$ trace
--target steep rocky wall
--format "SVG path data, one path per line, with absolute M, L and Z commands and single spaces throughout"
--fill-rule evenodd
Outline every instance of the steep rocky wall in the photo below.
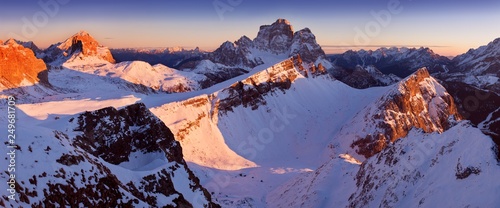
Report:
M 412 128 L 419 128 L 426 132 L 443 132 L 452 126 L 456 120 L 462 119 L 458 112 L 453 99 L 439 83 L 431 77 L 426 69 L 422 68 L 398 84 L 383 97 L 372 106 L 369 107 L 359 114 L 357 119 L 361 119 L 368 124 L 364 129 L 354 136 L 354 141 L 350 147 L 355 148 L 357 153 L 367 158 L 379 152 L 383 149 L 390 143 L 395 141 L 400 138 L 405 137 Z M 361 123 L 361 120 L 356 121 Z
M 33 51 L 20 45 L 16 43 L 10 43 L 6 45 L 0 45 L 0 84 L 3 85 L 3 88 L 14 88 L 19 87 L 23 84 L 27 84 L 29 83 L 33 84 L 39 81 L 38 77 L 40 73 L 47 69 L 47 68 L 43 60 L 37 59 Z M 27 83 L 22 83 L 24 79 Z

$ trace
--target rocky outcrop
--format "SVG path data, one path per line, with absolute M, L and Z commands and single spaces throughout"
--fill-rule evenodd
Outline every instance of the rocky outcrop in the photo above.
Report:
M 24 47 L 11 39 L 7 42 L 3 43 L 6 45 L 0 45 L 0 83 L 2 86 L 2 88 L 15 88 L 23 85 L 32 84 L 36 83 L 40 81 L 40 76 L 47 68 L 43 60 L 37 59 L 35 55 L 32 50 Z
M 64 42 L 52 45 L 47 49 L 45 51 L 46 56 L 45 59 L 48 63 L 59 59 L 63 61 L 66 61 L 74 59 L 84 59 L 88 57 L 93 57 L 112 63 L 116 63 L 111 53 L 107 48 L 100 45 L 91 35 L 84 31 L 81 31 L 76 34 L 64 41 Z
M 90 153 L 96 157 L 99 157 L 112 164 L 116 165 L 124 162 L 129 161 L 129 157 L 132 152 L 138 152 L 147 153 L 164 151 L 168 160 L 179 163 L 183 162 L 181 149 L 178 145 L 169 129 L 165 127 L 161 121 L 151 114 L 144 104 L 132 105 L 120 110 L 110 107 L 91 112 L 82 113 L 78 118 L 78 126 L 74 131 L 83 133 L 75 138 L 74 144 Z M 141 130 L 134 130 L 134 127 L 142 127 L 140 126 L 148 127 Z
M 320 63 L 318 66 L 312 65 L 308 68 L 305 67 L 300 55 L 297 55 L 265 70 L 257 73 L 244 80 L 240 81 L 221 91 L 224 96 L 218 101 L 218 105 L 219 113 L 225 114 L 228 111 L 232 111 L 233 108 L 242 105 L 248 107 L 254 110 L 259 108 L 259 106 L 267 104 L 266 103 L 264 96 L 275 91 L 280 90 L 284 92 L 291 87 L 292 83 L 299 77 L 317 77 L 323 75 L 329 77 L 325 68 Z
M 44 158 L 54 157 L 52 166 L 57 168 L 51 168 L 40 170 L 33 170 L 29 182 L 18 184 L 20 196 L 20 201 L 16 201 L 20 206 L 24 203 L 39 206 L 49 207 L 54 206 L 63 207 L 68 206 L 103 207 L 101 206 L 126 207 L 134 206 L 146 207 L 221 207 L 212 201 L 210 194 L 200 184 L 199 180 L 188 167 L 183 158 L 182 149 L 170 130 L 141 103 L 137 103 L 119 110 L 112 108 L 106 108 L 90 112 L 86 112 L 74 117 L 67 118 L 67 126 L 62 126 L 60 130 L 54 130 L 54 140 L 59 141 L 56 145 L 48 146 L 42 150 L 29 147 L 29 152 L 35 155 L 41 152 Z
M 453 126 L 456 120 L 462 119 L 457 110 L 453 98 L 447 93 L 445 88 L 438 83 L 435 79 L 431 77 L 426 69 L 422 68 L 402 81 L 372 105 L 369 106 L 357 115 L 351 123 L 342 131 L 347 132 L 351 132 L 348 137 L 353 139 L 351 146 L 355 151 L 358 154 L 368 158 L 381 151 L 391 143 L 407 135 L 412 128 L 419 128 L 426 132 L 443 132 Z M 363 123 L 367 124 L 363 128 L 354 130 L 355 126 Z

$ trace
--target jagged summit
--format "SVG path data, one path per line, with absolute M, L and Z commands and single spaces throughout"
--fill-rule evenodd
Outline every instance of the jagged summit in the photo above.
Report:
M 91 57 L 110 62 L 111 63 L 115 63 L 115 61 L 107 47 L 101 46 L 87 31 L 81 30 L 79 32 L 62 42 L 51 46 L 46 50 L 47 58 L 46 56 L 46 61 L 51 62 L 62 59 L 65 62 L 69 60 L 73 60 L 77 59 L 83 60 L 83 59 Z
M 278 19 L 276 22 L 270 25 L 265 25 L 261 26 L 256 38 L 253 41 L 256 47 L 262 50 L 269 50 L 277 54 L 286 52 L 290 47 L 294 32 L 292 27 L 289 22 L 283 19 Z
M 263 54 L 270 53 L 276 55 L 290 57 L 297 55 L 301 56 L 303 61 L 309 64 L 321 64 L 327 68 L 331 67 L 326 58 L 325 54 L 320 45 L 316 42 L 316 38 L 309 28 L 305 28 L 294 33 L 293 28 L 288 20 L 282 19 L 278 19 L 272 25 L 261 25 L 257 35 L 253 40 L 245 36 L 240 37 L 237 41 L 233 42 L 227 41 L 221 45 L 218 49 L 208 55 L 208 58 L 215 63 L 220 63 L 229 66 L 237 66 L 253 68 L 264 63 L 263 59 L 265 58 Z

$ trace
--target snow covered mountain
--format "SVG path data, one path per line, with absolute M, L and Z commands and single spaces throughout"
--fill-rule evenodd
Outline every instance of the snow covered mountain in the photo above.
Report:
M 450 75 L 445 75 L 447 80 L 460 81 L 484 89 L 490 89 L 494 91 L 498 94 L 500 94 L 500 86 L 499 82 L 500 74 L 500 38 L 494 40 L 485 46 L 482 46 L 476 49 L 471 49 L 466 53 L 458 56 L 453 59 L 453 62 L 456 66 Z
M 45 55 L 44 60 L 47 62 L 56 62 L 51 64 L 55 65 L 63 63 L 74 62 L 98 61 L 105 62 L 114 63 L 115 61 L 110 52 L 108 48 L 100 45 L 92 36 L 85 31 L 80 31 L 71 37 L 60 43 L 52 45 L 44 51 Z
M 133 61 L 143 61 L 153 65 L 161 64 L 167 66 L 171 68 L 177 68 L 185 62 L 192 60 L 198 60 L 202 58 L 206 52 L 202 51 L 198 48 L 191 50 L 186 49 L 181 47 L 172 47 L 168 48 L 132 48 L 114 49 L 110 49 L 111 52 L 116 61 L 116 62 Z
M 370 50 L 348 51 L 342 54 L 328 56 L 330 60 L 335 67 L 331 72 L 338 79 L 353 87 L 360 88 L 365 88 L 375 86 L 386 86 L 398 82 L 397 77 L 403 78 L 411 74 L 422 67 L 426 67 L 431 74 L 448 71 L 451 61 L 447 58 L 436 54 L 428 48 L 392 48 L 381 48 L 374 51 Z M 357 77 L 361 74 L 364 79 L 374 81 L 362 82 L 357 82 L 361 79 Z M 364 69 L 370 73 L 359 73 Z M 378 70 L 382 74 L 374 72 Z
M 118 206 L 161 207 L 165 206 L 186 207 L 218 207 L 212 200 L 208 192 L 199 184 L 199 180 L 193 174 L 184 161 L 181 147 L 168 128 L 147 109 L 144 104 L 135 104 L 118 110 L 110 107 L 73 116 L 66 116 L 46 121 L 39 125 L 28 125 L 32 118 L 18 114 L 25 124 L 19 123 L 18 136 L 23 138 L 16 141 L 17 156 L 16 167 L 18 171 L 15 187 L 19 195 L 19 201 L 8 201 L 4 198 L 0 199 L 3 205 L 9 204 L 13 206 L 83 206 L 87 207 L 106 206 Z M 8 178 L 7 172 L 2 171 L 0 178 Z M 1 164 L 7 166 L 6 160 L 2 160 Z M 7 146 L 2 146 L 3 151 L 7 151 Z
M 217 75 L 215 80 L 223 81 L 239 75 L 247 73 L 257 66 L 267 63 L 268 64 L 274 62 L 269 61 L 269 57 L 275 57 L 282 60 L 296 55 L 300 55 L 303 61 L 311 65 L 320 65 L 327 69 L 331 68 L 331 64 L 327 60 L 324 52 L 316 41 L 314 36 L 311 31 L 307 28 L 294 32 L 290 22 L 284 19 L 279 19 L 271 25 L 265 25 L 261 26 L 257 36 L 252 40 L 246 36 L 243 36 L 235 42 L 225 41 L 219 48 L 205 56 L 205 60 L 199 60 L 187 61 L 178 67 L 182 70 L 192 70 L 208 65 L 221 65 L 225 68 L 228 68 L 233 72 L 229 73 L 225 72 L 226 75 L 222 76 L 215 72 L 220 71 L 221 66 L 210 69 L 213 75 Z
M 497 181 L 488 179 L 500 173 L 500 167 L 496 158 L 498 153 L 497 146 L 486 136 L 466 122 L 462 122 L 442 133 L 434 133 L 426 134 L 420 130 L 414 129 L 406 136 L 362 163 L 345 155 L 340 155 L 320 166 L 317 170 L 303 174 L 287 182 L 283 186 L 276 189 L 267 197 L 268 207 L 432 207 L 436 206 L 455 207 L 495 207 L 500 203 L 496 193 L 500 185 Z
M 332 144 L 328 145 L 331 159 L 319 166 L 316 170 L 303 173 L 271 191 L 266 197 L 267 207 L 384 207 L 443 206 L 450 206 L 454 207 L 467 206 L 492 207 L 499 203 L 493 193 L 500 187 L 498 183 L 483 184 L 488 178 L 500 173 L 498 146 L 479 129 L 466 122 L 455 123 L 462 117 L 458 113 L 452 98 L 440 84 L 423 68 L 399 83 L 390 87 L 381 97 L 361 110 L 333 137 Z M 484 185 L 485 191 L 467 191 L 465 195 L 462 190 L 481 190 Z M 487 117 L 492 121 L 493 114 Z M 470 148 L 472 151 L 463 151 Z
M 239 66 L 252 68 L 263 63 L 263 56 L 262 52 L 267 52 L 278 55 L 282 54 L 287 57 L 291 57 L 296 55 L 300 55 L 303 61 L 308 63 L 321 64 L 328 68 L 331 65 L 326 61 L 326 57 L 324 52 L 316 41 L 314 34 L 307 28 L 294 32 L 293 28 L 288 20 L 283 19 L 279 19 L 271 25 L 265 25 L 261 26 L 257 36 L 252 40 L 246 36 L 243 36 L 234 43 L 228 41 L 222 44 L 219 48 L 209 55 L 209 59 L 216 63 L 221 63 L 230 66 Z
M 379 152 L 398 139 L 406 136 L 412 128 L 419 128 L 426 132 L 444 132 L 454 124 L 456 120 L 461 118 L 457 111 L 453 98 L 446 91 L 446 89 L 430 76 L 426 68 L 421 68 L 413 74 L 401 81 L 374 103 L 366 107 L 356 115 L 356 117 L 345 126 L 336 137 L 342 138 L 340 146 L 344 145 L 343 149 L 347 149 L 345 141 L 353 141 L 349 146 L 355 150 L 355 153 L 348 150 L 348 153 L 354 156 L 359 160 L 370 157 Z M 356 155 L 362 155 L 365 158 L 361 158 Z

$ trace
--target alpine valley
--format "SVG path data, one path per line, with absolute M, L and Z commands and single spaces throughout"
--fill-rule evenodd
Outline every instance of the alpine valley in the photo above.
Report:
M 7 113 L 15 100 L 15 138 L 0 147 L 2 152 L 15 152 L 15 163 L 12 169 L 0 171 L 2 196 L 0 202 L 1 207 L 331 207 L 498 207 L 500 203 L 500 155 L 497 148 L 500 143 L 500 39 L 451 59 L 437 54 L 428 48 L 382 48 L 372 51 L 348 51 L 342 54 L 327 55 L 316 41 L 315 34 L 308 28 L 295 30 L 286 19 L 278 19 L 273 24 L 261 26 L 254 38 L 244 36 L 233 42 L 224 42 L 214 52 L 176 48 L 150 49 L 108 49 L 84 30 L 45 49 L 38 48 L 35 44 L 12 39 L 0 42 L 0 111 Z M 0 131 L 8 132 L 9 117 L 0 116 Z M 0 161 L 0 167 L 10 167 L 12 157 L 5 155 Z

